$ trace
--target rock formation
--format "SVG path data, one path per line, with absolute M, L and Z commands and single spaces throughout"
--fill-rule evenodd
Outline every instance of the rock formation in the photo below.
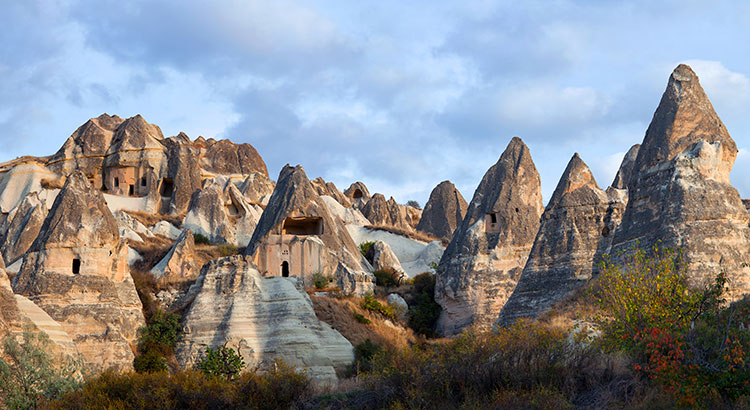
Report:
M 687 65 L 679 65 L 673 72 L 639 150 L 628 185 L 629 198 L 620 229 L 615 234 L 612 253 L 630 250 L 636 241 L 646 250 L 660 240 L 662 248 L 681 249 L 691 284 L 698 285 L 712 281 L 722 270 L 728 274 L 730 300 L 750 291 L 750 257 L 748 244 L 750 240 L 749 217 L 737 191 L 730 184 L 729 177 L 738 149 L 705 94 L 695 73 Z
M 462 222 L 456 230 L 450 243 L 441 258 L 436 277 L 435 299 L 443 309 L 437 324 L 438 330 L 442 335 L 452 335 L 471 325 L 487 330 L 494 324 L 502 307 L 514 289 L 530 251 L 539 226 L 539 219 L 543 211 L 540 178 L 527 147 L 520 138 L 514 137 L 496 164 L 491 167 L 484 176 L 475 193 Z
M 36 238 L 48 213 L 46 206 L 42 203 L 36 192 L 30 192 L 19 205 L 11 211 L 8 217 L 8 225 L 5 231 L 0 248 L 2 253 L 2 257 L 8 266 L 24 255 Z
M 608 252 L 625 206 L 624 202 L 609 197 L 606 192 L 599 188 L 590 170 L 576 153 L 569 162 L 543 214 L 540 227 L 522 274 L 514 291 L 502 309 L 499 321 L 499 325 L 507 325 L 522 317 L 537 317 L 587 282 L 598 270 L 597 266 L 603 254 Z
M 69 177 L 43 224 L 38 236 L 25 256 L 19 272 L 14 279 L 13 288 L 16 293 L 26 296 L 59 323 L 71 338 L 82 355 L 87 369 L 95 371 L 110 367 L 121 369 L 131 368 L 133 356 L 131 345 L 135 343 L 138 328 L 144 325 L 140 301 L 129 273 L 127 262 L 127 246 L 120 240 L 117 223 L 105 204 L 101 193 L 93 189 L 83 173 L 78 171 Z
M 363 182 L 357 181 L 344 191 L 344 195 L 347 196 L 354 207 L 361 208 L 370 200 L 371 196 L 368 189 Z
M 387 202 L 382 194 L 376 193 L 362 208 L 362 214 L 370 221 L 372 225 L 381 226 L 393 227 L 409 231 L 413 230 L 404 207 L 401 206 L 391 197 Z
M 236 256 L 211 261 L 203 269 L 196 283 L 191 288 L 189 293 L 195 297 L 185 316 L 184 332 L 176 348 L 177 361 L 183 366 L 188 367 L 201 357 L 207 347 L 227 345 L 238 348 L 248 366 L 268 367 L 276 359 L 284 360 L 288 364 L 300 367 L 314 379 L 323 382 L 333 382 L 337 380 L 335 370 L 350 365 L 354 358 L 352 345 L 341 335 L 316 317 L 311 302 L 298 278 L 261 277 L 248 257 Z
M 240 191 L 250 203 L 259 204 L 265 204 L 272 193 L 275 185 L 266 175 L 259 173 L 253 173 L 246 178 L 238 187 Z
M 450 240 L 455 229 L 465 216 L 468 205 L 460 193 L 450 181 L 443 181 L 433 189 L 422 213 L 420 221 L 416 229 L 437 238 L 445 240 Z
M 377 239 L 368 251 L 368 257 L 372 262 L 372 266 L 374 270 L 382 270 L 390 268 L 403 273 L 404 270 L 396 256 L 389 245 L 383 241 Z
M 634 144 L 625 155 L 620 166 L 613 182 L 611 186 L 618 189 L 627 189 L 627 184 L 631 177 L 637 156 L 640 148 L 640 144 Z
M 227 175 L 250 175 L 254 173 L 260 173 L 268 177 L 268 173 L 266 165 L 254 147 L 249 144 L 235 144 L 228 140 L 220 140 L 210 145 L 207 149 L 201 161 L 203 167 L 208 173 Z
M 361 254 L 357 245 L 353 242 L 342 221 L 329 213 L 328 208 L 311 184 L 301 166 L 292 167 L 288 165 L 282 169 L 275 189 L 246 249 L 246 255 L 252 257 L 263 275 L 280 276 L 297 275 L 308 281 L 315 272 L 333 276 L 340 262 L 354 271 L 368 271 L 368 263 Z
M 175 243 L 161 261 L 150 270 L 151 274 L 158 279 L 164 278 L 168 279 L 190 279 L 196 277 L 198 273 L 198 267 L 195 260 L 195 245 L 193 235 L 190 229 L 184 229 L 177 239 Z
M 319 177 L 311 181 L 311 182 L 319 195 L 324 196 L 328 196 L 333 198 L 340 203 L 343 207 L 351 207 L 351 203 L 348 197 L 338 190 L 334 183 L 330 182 L 326 182 L 323 178 Z

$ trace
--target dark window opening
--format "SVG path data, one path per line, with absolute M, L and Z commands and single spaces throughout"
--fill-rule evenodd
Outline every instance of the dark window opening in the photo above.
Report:
M 603 227 L 601 232 L 602 236 L 607 236 L 610 231 L 609 227 L 605 226 L 606 227 Z
M 353 193 L 352 195 L 353 199 L 358 199 L 363 197 L 363 194 L 361 190 L 360 189 L 356 189 Z
M 282 270 L 282 277 L 289 277 L 289 263 L 286 261 L 284 261 L 281 266 Z
M 116 177 L 114 179 L 114 188 L 118 188 L 119 186 L 119 179 L 120 178 Z
M 141 186 L 143 187 L 147 186 L 147 180 L 145 176 L 141 178 Z
M 515 208 L 515 212 L 519 213 L 517 212 L 519 212 L 519 208 Z
M 129 186 L 129 191 L 128 195 L 133 196 L 134 194 L 134 186 L 135 185 L 131 184 Z
M 490 214 L 491 222 L 492 224 L 497 223 L 497 217 L 495 213 L 491 213 L 493 214 Z
M 74 259 L 73 258 L 72 266 L 72 270 L 73 274 L 79 274 L 80 272 L 80 266 L 81 264 L 80 259 L 76 259 L 78 258 Z
M 318 217 L 289 217 L 284 220 L 282 231 L 284 234 L 301 235 L 318 235 L 323 234 L 323 227 L 322 218 Z
M 164 178 L 162 182 L 161 189 L 161 196 L 166 197 L 171 197 L 174 189 L 173 183 L 172 179 L 166 178 Z

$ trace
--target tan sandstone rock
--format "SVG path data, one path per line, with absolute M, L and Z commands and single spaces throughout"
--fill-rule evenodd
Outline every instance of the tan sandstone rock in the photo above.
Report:
M 198 267 L 196 262 L 194 238 L 192 232 L 186 228 L 182 232 L 168 252 L 161 261 L 150 270 L 151 274 L 157 279 L 165 278 L 168 279 L 191 279 L 198 275 Z
M 10 213 L 8 217 L 8 224 L 0 246 L 0 251 L 4 260 L 8 266 L 24 255 L 36 238 L 48 213 L 47 208 L 42 202 L 35 191 L 26 195 L 23 201 L 15 208 Z
M 488 329 L 494 324 L 500 311 L 514 289 L 530 251 L 539 226 L 539 219 L 543 211 L 540 178 L 527 147 L 520 138 L 514 137 L 495 165 L 488 170 L 478 187 L 463 219 L 441 259 L 436 276 L 435 298 L 443 309 L 437 324 L 438 330 L 443 335 L 456 334 L 468 326 L 474 326 L 480 329 Z

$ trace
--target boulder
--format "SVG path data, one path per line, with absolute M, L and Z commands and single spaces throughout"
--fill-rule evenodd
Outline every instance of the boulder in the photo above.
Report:
M 418 230 L 434 237 L 449 241 L 452 236 L 455 229 L 465 216 L 468 205 L 456 187 L 449 181 L 443 181 L 433 189 L 421 215 L 421 218 L 416 228 Z
M 474 326 L 480 329 L 489 329 L 496 321 L 500 311 L 514 289 L 524 267 L 539 227 L 539 219 L 543 211 L 540 178 L 527 147 L 520 138 L 514 137 L 495 165 L 488 170 L 476 190 L 462 222 L 456 230 L 440 261 L 436 276 L 435 298 L 443 310 L 437 324 L 438 332 L 446 336 L 456 334 L 468 326 Z
M 343 294 L 361 297 L 374 292 L 375 286 L 375 280 L 373 274 L 359 270 L 353 270 L 343 263 L 339 263 L 334 275 L 337 285 Z
M 341 220 L 332 216 L 324 202 L 313 187 L 301 166 L 292 167 L 288 165 L 282 169 L 273 193 L 260 219 L 246 250 L 246 254 L 252 258 L 264 276 L 300 276 L 308 283 L 316 272 L 329 276 L 334 276 L 341 262 L 353 271 L 366 271 L 370 267 L 360 252 L 358 247 L 353 241 Z
M 404 270 L 396 256 L 389 245 L 385 242 L 377 239 L 368 251 L 368 256 L 371 261 L 372 259 L 372 266 L 374 270 L 381 270 L 390 268 L 403 273 Z
M 176 346 L 176 357 L 182 367 L 191 367 L 204 354 L 206 347 L 228 346 L 238 348 L 248 367 L 259 366 L 267 369 L 277 358 L 302 369 L 318 382 L 335 383 L 337 379 L 335 370 L 344 368 L 352 363 L 354 358 L 353 347 L 346 339 L 328 325 L 317 318 L 312 305 L 298 278 L 262 277 L 248 257 L 234 256 L 214 260 L 205 265 L 199 277 L 188 293 L 195 297 L 185 315 L 183 333 Z
M 194 237 L 190 229 L 184 229 L 177 239 L 175 243 L 161 261 L 151 269 L 150 273 L 157 279 L 165 278 L 168 279 L 191 279 L 197 276 L 198 272 L 198 267 L 196 262 Z
M 547 311 L 570 294 L 583 286 L 596 274 L 603 255 L 609 252 L 614 235 L 626 203 L 610 196 L 599 188 L 591 171 L 576 153 L 569 162 L 542 216 L 540 227 L 522 274 L 514 291 L 502 309 L 498 323 L 502 326 L 508 325 L 523 317 L 534 318 Z
M 83 172 L 77 171 L 68 178 L 43 224 L 38 236 L 24 257 L 19 273 L 14 277 L 13 288 L 15 292 L 27 297 L 55 320 L 72 339 L 83 358 L 86 368 L 95 372 L 111 367 L 118 369 L 131 369 L 134 356 L 131 347 L 136 343 L 137 331 L 145 322 L 141 311 L 142 307 L 129 271 L 127 260 L 127 246 L 120 239 L 117 225 L 100 192 L 93 189 Z
M 33 192 L 26 195 L 26 196 L 19 206 L 13 209 L 8 216 L 8 224 L 0 246 L 0 251 L 6 264 L 10 265 L 25 254 L 30 247 L 37 236 L 47 215 L 48 211 L 35 192 Z
M 162 236 L 171 240 L 175 240 L 178 238 L 182 231 L 171 223 L 167 221 L 158 221 L 151 229 L 152 236 L 157 235 Z
M 612 253 L 627 252 L 637 243 L 644 249 L 649 249 L 659 241 L 662 248 L 681 249 L 690 284 L 700 286 L 712 282 L 721 271 L 726 273 L 729 287 L 728 298 L 733 301 L 750 291 L 750 267 L 746 264 L 750 259 L 750 239 L 749 216 L 736 189 L 731 186 L 729 176 L 738 152 L 736 145 L 710 103 L 699 82 L 697 75 L 686 65 L 679 65 L 670 76 L 667 87 L 653 117 L 637 155 L 628 186 L 629 199 L 620 227 L 615 235 Z

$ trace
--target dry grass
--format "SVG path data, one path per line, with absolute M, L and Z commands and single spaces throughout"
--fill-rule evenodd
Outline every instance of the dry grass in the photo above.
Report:
M 361 309 L 361 300 L 357 298 L 344 298 L 340 299 L 321 296 L 310 295 L 317 317 L 331 326 L 338 331 L 355 346 L 369 339 L 374 343 L 391 350 L 401 350 L 417 342 L 417 338 L 412 330 L 386 320 L 381 315 Z M 369 319 L 372 323 L 366 324 L 358 322 L 354 317 L 354 313 L 358 313 Z
M 415 240 L 429 243 L 435 241 L 441 241 L 445 245 L 447 245 L 446 241 L 440 239 L 419 231 L 409 231 L 399 228 L 391 226 L 379 225 L 366 225 L 365 228 L 372 230 L 378 230 L 387 232 L 406 237 Z
M 594 299 L 590 297 L 590 292 L 593 281 L 588 284 L 580 288 L 569 295 L 555 305 L 547 312 L 540 316 L 539 321 L 552 327 L 560 328 L 564 330 L 571 329 L 578 320 L 589 320 L 594 317 L 599 312 L 598 308 L 594 302 Z
M 185 213 L 180 214 L 176 215 L 167 215 L 148 213 L 137 211 L 124 211 L 129 215 L 143 224 L 148 227 L 152 226 L 159 222 L 163 220 L 168 221 L 180 229 L 183 221 L 186 215 Z

